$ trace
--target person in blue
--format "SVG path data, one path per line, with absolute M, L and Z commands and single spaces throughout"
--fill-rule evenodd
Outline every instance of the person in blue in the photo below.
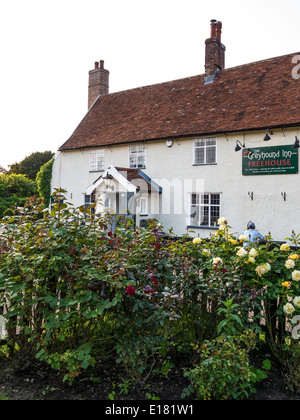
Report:
M 249 243 L 253 243 L 256 244 L 263 241 L 264 240 L 264 236 L 258 231 L 256 229 L 254 222 L 250 221 L 247 225 L 247 230 L 244 231 L 243 235 L 247 236 L 248 239 L 249 240 L 244 242 L 244 247 L 248 247 L 252 244 Z

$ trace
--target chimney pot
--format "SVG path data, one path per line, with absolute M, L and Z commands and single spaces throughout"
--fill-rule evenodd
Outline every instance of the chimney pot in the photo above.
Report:
M 104 69 L 104 60 L 100 60 L 100 69 Z
M 211 22 L 211 38 L 216 37 L 216 22 L 218 22 L 214 19 L 213 19 L 209 22 Z
M 221 42 L 222 25 L 222 22 L 219 21 L 217 22 L 216 23 L 216 36 L 219 42 Z
M 94 65 L 94 69 L 97 69 L 99 67 L 99 63 L 97 62 L 95 62 Z

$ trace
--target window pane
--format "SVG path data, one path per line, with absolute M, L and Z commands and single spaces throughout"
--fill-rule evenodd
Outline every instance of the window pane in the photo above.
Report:
M 206 163 L 215 163 L 216 161 L 216 150 L 215 146 L 211 147 L 207 147 L 206 150 Z
M 192 194 L 192 204 L 199 204 L 199 195 L 197 194 Z
M 143 167 L 144 165 L 144 156 L 138 155 L 137 159 L 138 163 L 138 167 Z
M 195 142 L 195 146 L 197 147 L 201 146 L 204 147 L 205 145 L 205 139 L 196 139 Z
M 103 161 L 97 161 L 97 170 L 99 171 L 103 169 L 104 169 Z
M 209 196 L 208 194 L 205 194 L 201 195 L 201 204 L 209 204 Z
M 211 204 L 219 205 L 220 203 L 220 195 L 218 194 L 211 194 Z
M 191 224 L 196 226 L 199 225 L 199 206 L 191 206 Z
M 216 138 L 207 138 L 206 141 L 206 146 L 216 145 Z
M 200 225 L 203 226 L 209 226 L 209 207 L 207 206 L 202 206 L 201 208 L 200 221 Z
M 211 226 L 217 226 L 217 220 L 219 219 L 220 215 L 220 207 L 218 206 L 212 206 L 211 209 Z
M 147 199 L 145 198 L 141 198 L 141 214 L 146 214 L 148 213 L 147 208 Z
M 130 168 L 134 168 L 136 165 L 136 160 L 134 156 L 130 156 Z
M 86 209 L 92 204 L 95 202 L 95 193 L 94 191 L 91 195 L 86 195 L 86 193 L 84 197 L 85 207 Z M 94 206 L 91 210 L 91 211 L 94 215 L 95 211 L 95 207 Z
M 196 164 L 200 164 L 204 163 L 204 149 L 203 147 L 201 148 L 195 148 L 195 162 Z

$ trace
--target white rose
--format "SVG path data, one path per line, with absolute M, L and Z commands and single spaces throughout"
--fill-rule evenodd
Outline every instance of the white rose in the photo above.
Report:
M 202 252 L 202 254 L 206 256 L 210 256 L 211 254 L 210 250 L 208 249 L 203 249 Z
M 255 248 L 251 248 L 251 250 L 249 252 L 249 256 L 255 258 L 256 256 L 257 258 L 258 252 Z
M 298 296 L 294 298 L 293 303 L 295 307 L 300 308 L 300 296 Z
M 285 266 L 287 269 L 291 269 L 295 267 L 295 262 L 292 260 L 290 259 L 286 261 Z
M 213 260 L 213 265 L 217 266 L 221 266 L 223 263 L 222 259 L 219 257 L 215 258 Z
M 286 303 L 288 304 L 284 305 L 283 310 L 284 311 L 286 315 L 292 315 L 295 310 L 294 306 L 290 303 Z
M 294 270 L 292 274 L 292 279 L 295 281 L 299 281 L 300 279 L 300 271 L 298 270 Z
M 241 257 L 245 257 L 248 253 L 244 248 L 240 248 L 237 253 L 237 255 Z
M 271 270 L 271 267 L 269 263 L 266 263 L 262 265 L 256 267 L 255 271 L 260 275 L 258 276 L 261 276 Z
M 248 237 L 247 236 L 242 234 L 242 235 L 239 236 L 239 240 L 243 242 L 248 240 Z
M 218 219 L 217 223 L 218 225 L 222 225 L 227 224 L 227 219 L 224 217 L 222 217 Z

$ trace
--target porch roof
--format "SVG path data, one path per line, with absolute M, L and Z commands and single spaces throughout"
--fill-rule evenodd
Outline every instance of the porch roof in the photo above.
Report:
M 110 175 L 118 182 L 129 192 L 142 192 L 150 194 L 157 193 L 162 193 L 162 187 L 161 187 L 147 175 L 141 170 L 136 168 L 116 167 L 110 165 L 99 178 L 96 179 L 86 190 L 86 194 L 91 194 L 95 189 L 101 185 L 104 180 L 103 178 L 107 175 Z

